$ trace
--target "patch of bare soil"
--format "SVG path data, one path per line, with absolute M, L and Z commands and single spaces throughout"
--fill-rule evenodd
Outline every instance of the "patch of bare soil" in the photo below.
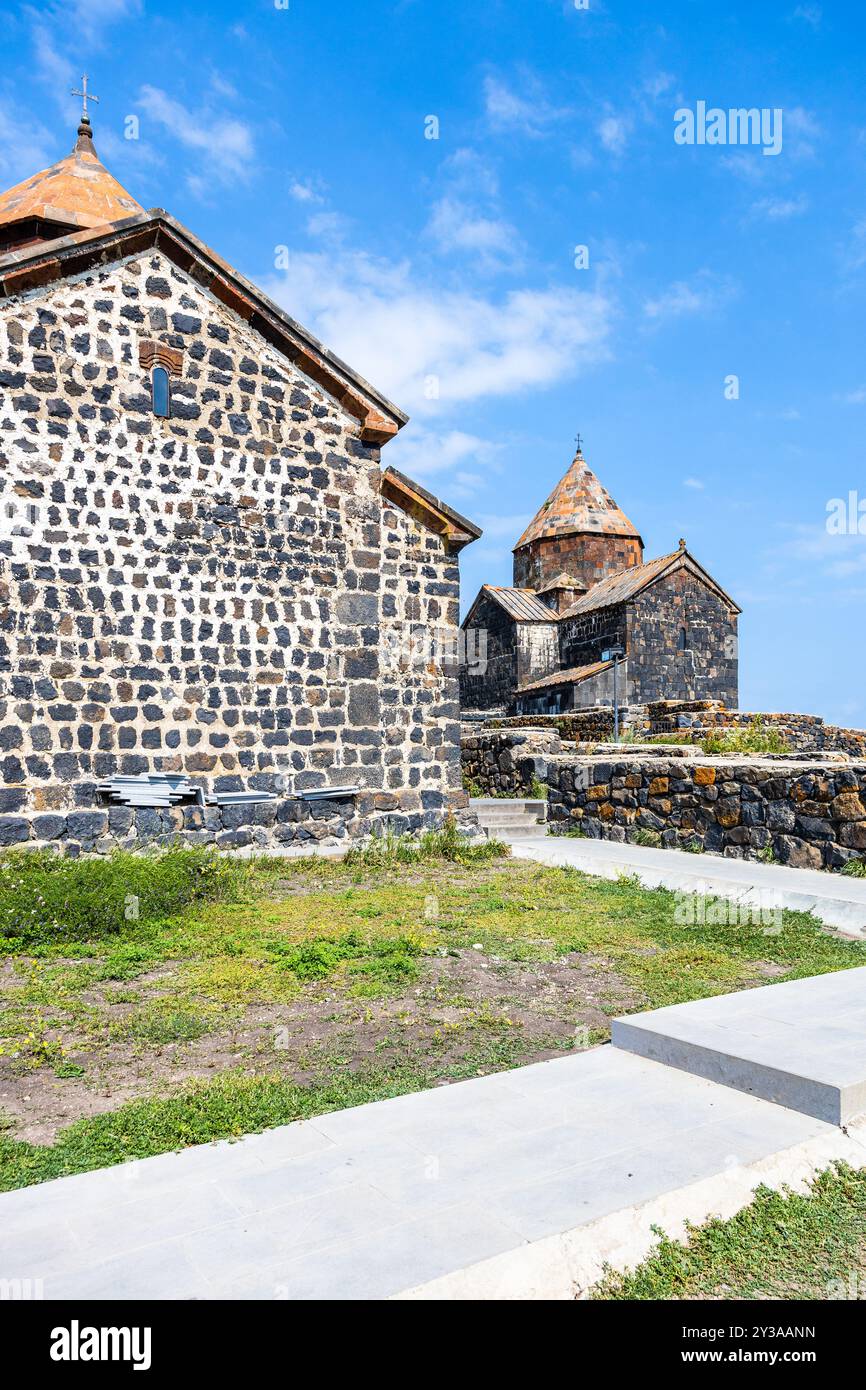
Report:
M 252 1076 L 279 1073 L 300 1084 L 326 1080 L 337 1071 L 410 1063 L 445 1076 L 449 1068 L 477 1058 L 480 1071 L 503 1066 L 503 1044 L 525 1064 L 558 1055 L 605 1032 L 611 1015 L 642 1007 L 643 995 L 613 971 L 609 963 L 588 953 L 575 953 L 551 962 L 512 962 L 469 949 L 420 961 L 420 978 L 398 992 L 371 999 L 351 997 L 328 981 L 306 986 L 303 996 L 287 1004 L 257 1004 L 246 1008 L 241 1019 L 194 1040 L 160 1044 L 98 1041 L 57 1034 L 66 1049 L 66 1060 L 84 1068 L 84 1076 L 59 1078 L 49 1064 L 20 1073 L 9 1059 L 0 1058 L 0 1109 L 11 1123 L 7 1132 L 30 1142 L 50 1143 L 58 1130 L 77 1119 L 115 1109 L 125 1102 L 239 1067 Z M 158 987 L 166 972 L 157 971 L 152 978 Z M 86 991 L 94 1003 L 102 991 Z

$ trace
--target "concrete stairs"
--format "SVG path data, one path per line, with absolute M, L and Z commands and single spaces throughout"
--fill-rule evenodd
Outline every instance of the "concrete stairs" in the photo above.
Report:
M 479 824 L 490 839 L 499 839 L 507 842 L 516 839 L 545 839 L 547 835 L 547 802 L 543 799 L 470 798 L 470 807 L 477 815 Z

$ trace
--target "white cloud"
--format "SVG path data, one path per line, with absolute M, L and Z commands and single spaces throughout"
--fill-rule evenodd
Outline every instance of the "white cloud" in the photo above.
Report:
M 861 404 L 866 403 L 866 386 L 862 386 L 846 394 L 842 398 L 846 404 Z
M 602 119 L 597 126 L 599 138 L 604 148 L 611 154 L 620 155 L 624 152 L 631 126 L 628 118 L 620 115 L 610 114 Z
M 822 19 L 822 8 L 816 4 L 798 4 L 789 18 L 802 21 L 814 29 L 819 29 Z
M 502 396 L 570 379 L 607 357 L 613 306 L 604 293 L 567 288 L 518 289 L 496 298 L 474 291 L 418 280 L 409 261 L 393 264 L 359 252 L 293 253 L 286 274 L 267 278 L 262 288 L 295 318 L 310 327 L 330 347 L 405 408 L 428 416 L 469 400 Z
M 476 254 L 483 262 L 499 264 L 513 260 L 520 247 L 520 239 L 514 227 L 503 219 L 488 217 L 480 214 L 469 205 L 456 198 L 445 196 L 435 204 L 427 229 L 440 250 L 447 253 L 462 251 Z
M 457 429 L 440 432 L 410 423 L 388 447 L 388 462 L 420 481 L 434 474 L 455 470 L 454 479 L 466 495 L 473 493 L 484 480 L 484 476 L 459 465 L 472 465 L 489 470 L 496 467 L 496 458 L 501 446 L 472 434 Z
M 675 79 L 672 74 L 659 70 L 644 81 L 642 90 L 653 102 L 666 93 L 673 87 Z
M 866 535 L 851 534 L 839 535 L 828 533 L 826 522 L 818 524 L 799 524 L 785 528 L 792 533 L 791 538 L 777 547 L 777 551 L 794 559 L 809 562 L 811 581 L 821 577 L 833 584 L 839 582 L 844 586 L 854 576 L 866 574 Z
M 569 108 L 557 108 L 548 100 L 540 83 L 533 77 L 524 74 L 521 91 L 507 85 L 503 79 L 489 74 L 484 80 L 484 93 L 486 116 L 492 129 L 499 132 L 518 132 L 536 139 L 545 134 L 551 126 L 571 114 Z
M 692 477 L 688 477 L 683 480 L 683 485 L 688 488 L 696 490 L 704 490 L 705 484 L 699 479 Z
M 441 253 L 451 256 L 461 252 L 476 258 L 482 268 L 497 269 L 514 266 L 519 260 L 522 244 L 516 229 L 501 215 L 498 181 L 489 164 L 470 148 L 462 148 L 444 162 L 442 173 L 444 190 L 433 205 L 426 231 L 428 237 Z
M 299 180 L 294 180 L 290 185 L 289 190 L 289 194 L 296 202 L 318 204 L 324 201 L 323 197 L 318 193 L 311 182 L 303 182 Z
M 752 204 L 751 215 L 773 221 L 786 220 L 791 217 L 801 215 L 808 209 L 809 203 L 805 194 L 790 198 L 774 198 L 770 197 L 759 200 Z
M 203 166 L 195 173 L 188 175 L 187 182 L 194 192 L 203 196 L 214 182 L 221 184 L 247 180 L 252 174 L 255 151 L 250 127 L 235 117 L 218 116 L 209 107 L 193 112 L 159 88 L 146 85 L 141 88 L 137 103 L 149 118 L 164 128 L 184 146 L 202 156 Z
M 307 222 L 307 231 L 310 236 L 328 243 L 341 243 L 347 234 L 351 224 L 349 219 L 337 211 L 322 211 L 311 216 Z
M 56 148 L 50 132 L 37 122 L 24 123 L 20 109 L 7 103 L 0 103 L 0 175 L 3 181 L 3 189 L 11 186 L 49 165 L 56 156 Z
M 656 297 L 645 301 L 644 312 L 647 318 L 657 323 L 687 315 L 714 311 L 734 293 L 731 282 L 719 280 L 708 271 L 701 271 L 692 282 L 677 281 Z
M 811 158 L 815 152 L 814 144 L 821 132 L 820 124 L 812 113 L 802 107 L 784 108 L 783 125 L 784 148 L 798 158 Z

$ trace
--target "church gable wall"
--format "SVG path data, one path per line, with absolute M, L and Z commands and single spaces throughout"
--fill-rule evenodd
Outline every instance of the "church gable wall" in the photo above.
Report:
M 736 709 L 738 698 L 737 618 L 713 590 L 686 569 L 680 569 L 651 585 L 628 603 L 629 698 L 637 704 L 664 699 L 714 699 Z M 686 630 L 686 650 L 679 650 L 681 628 Z
M 603 649 L 619 644 L 625 646 L 627 626 L 624 605 L 619 604 L 581 614 L 573 618 L 563 619 L 560 626 L 561 669 L 569 669 L 593 664 L 601 659 Z
M 457 628 L 457 567 L 442 541 L 381 504 L 378 450 L 358 438 L 359 423 L 228 309 L 158 252 L 149 252 L 3 304 L 0 322 L 0 844 L 45 837 L 89 849 L 109 832 L 133 836 L 139 817 L 107 807 L 95 783 L 116 773 L 181 770 L 210 791 L 252 787 L 283 791 L 358 783 L 366 790 L 356 803 L 313 817 L 295 802 L 256 808 L 245 840 L 291 839 L 364 830 L 375 813 L 396 810 L 415 820 L 461 795 L 455 754 L 445 753 L 456 715 L 456 676 L 445 662 L 429 662 L 422 673 L 383 654 L 383 643 L 414 607 L 444 627 Z M 163 421 L 152 414 L 149 375 L 140 362 L 141 339 L 159 343 L 172 365 L 172 415 Z M 205 837 L 238 834 L 238 820 L 176 807 L 145 823 L 153 832 L 181 829 Z
M 485 659 L 474 667 L 468 660 L 460 666 L 460 706 L 465 709 L 510 708 L 518 680 L 518 626 L 499 604 L 485 594 L 475 606 L 471 624 L 467 630 L 467 658 L 483 651 Z

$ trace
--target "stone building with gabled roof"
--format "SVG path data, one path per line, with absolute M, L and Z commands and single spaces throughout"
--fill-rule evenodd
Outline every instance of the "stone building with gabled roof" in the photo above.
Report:
M 458 685 L 459 551 L 481 533 L 476 526 L 396 470 L 381 467 L 380 450 L 407 422 L 403 412 L 166 212 L 142 209 L 100 163 L 85 116 L 71 155 L 0 196 L 0 844 L 51 843 L 72 854 L 175 837 L 222 846 L 299 846 L 362 835 L 387 818 L 398 830 L 433 825 L 467 805 L 460 774 Z M 126 778 L 154 779 L 150 806 L 119 804 L 114 786 Z
M 613 696 L 613 661 L 603 659 L 608 649 L 623 649 L 617 673 L 622 702 L 638 706 L 660 699 L 714 699 L 736 708 L 738 683 L 737 626 L 740 608 L 689 552 L 683 540 L 676 551 L 645 563 L 641 535 L 592 472 L 579 449 L 571 465 L 519 539 L 514 550 L 514 588 L 483 586 L 464 620 L 467 649 L 485 656 L 461 670 L 461 703 L 464 710 L 497 709 L 519 714 L 558 712 L 611 703 Z

